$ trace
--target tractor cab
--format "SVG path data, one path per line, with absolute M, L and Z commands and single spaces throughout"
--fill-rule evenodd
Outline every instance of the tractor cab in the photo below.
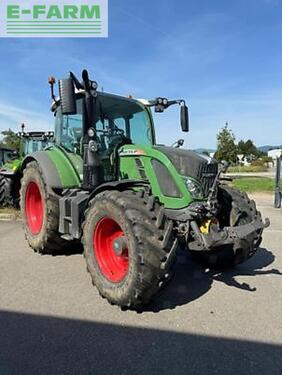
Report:
M 52 108 L 56 116 L 55 133 L 56 145 L 62 147 L 72 159 L 74 154 L 80 155 L 83 160 L 83 170 L 80 174 L 83 180 L 82 187 L 91 191 L 106 181 L 116 181 L 125 176 L 129 177 L 128 173 L 122 174 L 120 156 L 123 152 L 122 145 L 134 145 L 141 149 L 145 147 L 154 147 L 156 143 L 154 125 L 151 110 L 153 106 L 157 113 L 163 112 L 169 107 L 176 104 L 181 107 L 181 124 L 182 130 L 187 132 L 189 127 L 188 118 L 188 109 L 183 99 L 170 101 L 165 98 L 158 98 L 150 101 L 138 100 L 128 97 L 124 97 L 97 91 L 98 86 L 96 82 L 89 79 L 87 71 L 83 71 L 81 83 L 72 72 L 67 79 L 59 80 L 59 100 L 55 97 L 53 88 L 55 81 L 54 77 L 48 78 L 51 85 L 51 94 L 54 101 Z M 129 148 L 128 153 L 132 153 Z
M 93 105 L 93 111 L 95 114 L 91 124 L 85 124 L 86 116 L 83 96 L 83 93 L 76 93 L 75 97 L 76 109 L 76 113 L 70 114 L 62 114 L 62 104 L 58 101 L 51 107 L 55 114 L 55 135 L 56 143 L 68 151 L 82 155 L 82 147 L 84 135 L 87 128 L 91 128 L 95 131 L 100 152 L 105 155 L 110 154 L 114 147 L 124 139 L 131 143 L 147 145 L 152 145 L 156 142 L 152 117 L 150 109 L 137 100 L 107 93 L 99 92 L 97 99 Z
M 30 154 L 40 151 L 44 150 L 47 147 L 51 146 L 53 142 L 54 134 L 54 132 L 25 132 L 23 131 L 18 133 L 18 135 L 21 139 L 20 150 L 20 156 L 23 157 Z

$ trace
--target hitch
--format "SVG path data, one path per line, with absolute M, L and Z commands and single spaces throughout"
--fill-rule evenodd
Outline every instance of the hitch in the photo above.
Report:
M 254 235 L 256 236 L 258 232 L 270 226 L 270 222 L 268 218 L 266 218 L 264 223 L 261 218 L 257 217 L 257 218 L 249 223 L 236 227 L 224 227 L 221 231 L 217 228 L 211 227 L 209 234 L 203 234 L 200 230 L 198 225 L 195 220 L 191 222 L 191 227 L 194 233 L 195 240 L 189 243 L 189 249 L 195 251 L 211 251 L 220 246 L 231 244 L 233 244 L 241 240 L 248 242 L 252 242 L 254 238 L 249 238 Z

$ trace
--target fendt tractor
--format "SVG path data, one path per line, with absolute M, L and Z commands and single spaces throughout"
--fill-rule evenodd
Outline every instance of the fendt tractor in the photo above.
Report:
M 51 254 L 82 242 L 88 271 L 100 294 L 111 303 L 126 308 L 138 309 L 148 302 L 170 279 L 177 249 L 185 249 L 206 266 L 219 268 L 235 266 L 253 256 L 261 243 L 263 229 L 269 225 L 269 220 L 263 221 L 254 202 L 243 193 L 221 183 L 221 173 L 226 170 L 226 163 L 218 164 L 215 160 L 178 147 L 167 147 L 156 144 L 155 132 L 151 108 L 160 113 L 173 105 L 180 105 L 181 128 L 186 133 L 189 127 L 188 110 L 184 100 L 170 100 L 163 98 L 149 101 L 118 96 L 98 91 L 96 82 L 89 79 L 88 73 L 84 69 L 81 83 L 72 72 L 68 78 L 59 80 L 59 98 L 54 95 L 55 77 L 49 77 L 53 102 L 52 108 L 55 118 L 55 144 L 46 150 L 27 156 L 22 164 L 21 207 L 27 241 L 34 250 L 42 254 Z
M 18 135 L 20 138 L 20 148 L 19 152 L 10 153 L 10 157 L 4 164 L 0 170 L 0 207 L 14 206 L 18 206 L 19 201 L 20 183 L 21 178 L 22 174 L 22 163 L 26 155 L 43 150 L 47 147 L 51 145 L 54 136 L 54 132 L 24 132 L 24 124 L 22 124 L 22 131 Z
M 4 164 L 14 156 L 14 150 L 8 147 L 0 145 L 0 168 L 1 168 L 3 164 Z

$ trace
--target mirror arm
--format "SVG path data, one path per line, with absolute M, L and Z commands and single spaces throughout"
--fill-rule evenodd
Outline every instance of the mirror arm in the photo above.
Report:
M 168 101 L 168 103 L 165 108 L 165 109 L 171 106 L 172 105 L 178 104 L 180 105 L 184 105 L 186 104 L 185 100 L 181 99 L 176 99 L 178 100 L 174 100 Z M 148 105 L 147 103 L 146 106 L 147 107 L 153 107 L 157 105 L 158 104 L 157 100 L 150 100 Z

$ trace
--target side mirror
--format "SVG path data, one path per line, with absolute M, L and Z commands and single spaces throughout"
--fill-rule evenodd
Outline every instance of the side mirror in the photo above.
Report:
M 68 79 L 63 79 L 59 80 L 59 92 L 61 104 L 62 114 L 65 115 L 73 115 L 77 113 L 76 103 L 75 96 L 75 91 L 73 81 L 71 78 L 66 78 Z
M 182 105 L 181 108 L 181 120 L 180 118 L 181 123 L 181 127 L 183 132 L 188 132 L 189 130 L 189 120 L 188 107 L 186 105 Z

